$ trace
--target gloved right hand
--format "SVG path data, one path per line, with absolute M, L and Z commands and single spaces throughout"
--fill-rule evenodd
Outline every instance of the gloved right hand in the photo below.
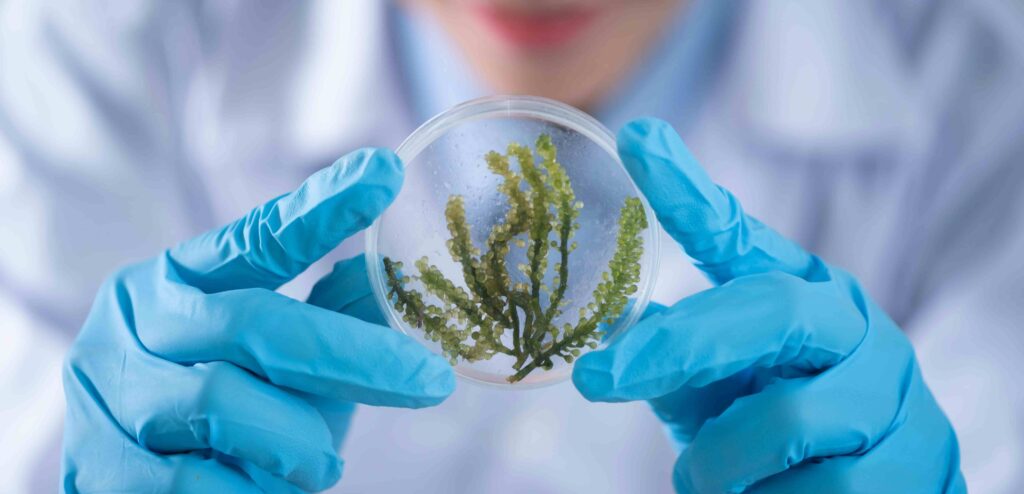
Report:
M 955 432 L 925 383 L 911 345 L 897 324 L 876 305 L 852 275 L 828 264 L 745 213 L 734 195 L 714 184 L 668 123 L 645 118 L 626 125 L 619 134 L 618 145 L 625 166 L 650 203 L 658 220 L 716 286 L 665 307 L 648 310 L 651 315 L 610 342 L 607 348 L 583 355 L 572 370 L 575 385 L 588 400 L 609 402 L 648 400 L 681 450 L 674 469 L 675 488 L 679 493 L 966 493 Z
M 360 150 L 312 176 L 297 190 L 266 203 L 236 222 L 182 244 L 153 259 L 118 271 L 104 285 L 66 361 L 64 378 L 67 403 L 61 492 L 185 492 L 189 493 L 292 492 L 323 490 L 340 479 L 342 464 L 335 447 L 344 431 L 348 402 L 414 408 L 437 405 L 455 389 L 449 364 L 411 339 L 388 328 L 284 297 L 274 291 L 352 234 L 366 227 L 393 199 L 402 184 L 403 167 L 397 156 L 387 150 Z

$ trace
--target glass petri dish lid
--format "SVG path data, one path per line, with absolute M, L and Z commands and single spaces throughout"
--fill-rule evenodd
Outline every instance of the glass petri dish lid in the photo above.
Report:
M 412 133 L 395 151 L 407 168 L 403 187 L 393 203 L 366 232 L 366 263 L 374 296 L 390 326 L 416 339 L 451 362 L 457 375 L 470 381 L 508 388 L 537 387 L 567 380 L 576 357 L 601 346 L 636 322 L 648 304 L 657 274 L 659 228 L 653 212 L 621 164 L 612 133 L 590 115 L 560 102 L 531 96 L 495 96 L 466 101 L 432 118 Z

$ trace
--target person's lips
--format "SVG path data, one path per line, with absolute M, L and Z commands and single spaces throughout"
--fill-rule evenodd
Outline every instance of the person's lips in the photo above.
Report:
M 525 48 L 551 48 L 568 42 L 577 36 L 591 24 L 598 14 L 598 10 L 593 8 L 569 7 L 561 7 L 556 9 L 532 11 L 521 11 L 490 4 L 477 4 L 474 9 L 475 15 L 487 29 L 496 34 L 505 41 L 514 45 Z

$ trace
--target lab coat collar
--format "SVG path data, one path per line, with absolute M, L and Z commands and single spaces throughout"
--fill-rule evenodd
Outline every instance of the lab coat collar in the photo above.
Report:
M 627 77 L 618 85 L 592 113 L 614 131 L 630 120 L 642 116 L 655 116 L 671 122 L 678 128 L 684 129 L 694 122 L 708 89 L 715 79 L 740 0 L 690 0 L 691 5 L 682 5 L 665 32 Z M 426 13 L 392 8 L 389 13 L 389 26 L 395 34 L 403 84 L 415 116 L 422 121 L 468 99 L 488 94 L 485 83 L 477 78 L 467 66 L 458 48 Z

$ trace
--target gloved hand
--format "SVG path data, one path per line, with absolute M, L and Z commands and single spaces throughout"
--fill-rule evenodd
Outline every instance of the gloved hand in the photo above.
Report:
M 268 202 L 236 222 L 182 244 L 151 260 L 120 270 L 105 283 L 66 361 L 64 377 L 67 408 L 61 488 L 63 492 L 163 492 L 206 493 L 318 491 L 339 480 L 343 464 L 336 453 L 354 403 L 419 408 L 439 404 L 455 389 L 450 365 L 411 339 L 388 328 L 285 297 L 272 290 L 297 275 L 347 237 L 368 225 L 393 199 L 401 185 L 404 168 L 395 154 L 384 150 L 358 150 L 310 177 L 298 190 Z M 367 312 L 345 299 L 344 282 L 314 292 L 321 304 Z M 358 260 L 340 264 L 331 277 L 346 277 L 346 271 L 362 269 Z
M 867 295 L 852 276 L 823 262 L 746 214 L 729 192 L 713 184 L 670 126 L 657 120 L 638 120 L 627 125 L 618 136 L 619 152 L 628 170 L 652 206 L 660 223 L 717 286 L 666 307 L 661 307 L 601 350 L 581 356 L 573 370 L 573 382 L 587 399 L 610 402 L 648 400 L 682 449 L 674 470 L 674 484 L 678 492 L 837 493 L 966 492 L 955 433 L 923 381 L 911 345 L 893 321 Z

